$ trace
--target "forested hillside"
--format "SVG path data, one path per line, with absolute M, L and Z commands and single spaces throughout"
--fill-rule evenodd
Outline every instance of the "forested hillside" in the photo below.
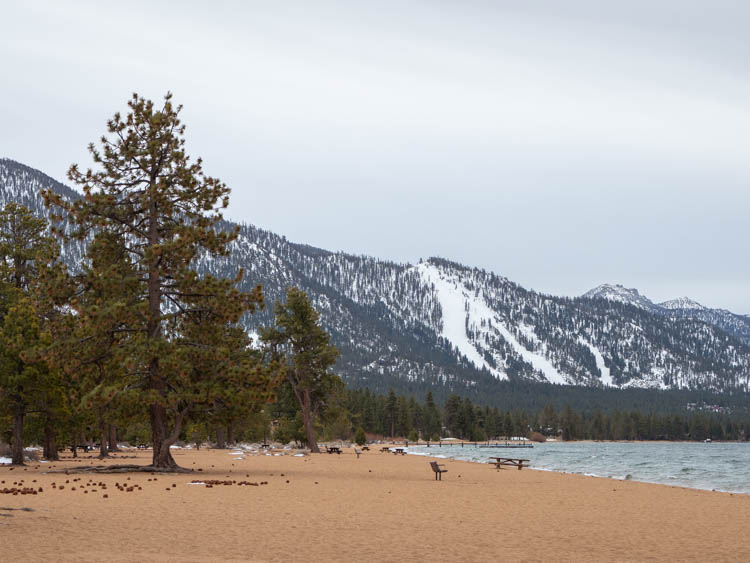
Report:
M 273 305 L 290 285 L 307 291 L 341 354 L 335 370 L 348 385 L 384 393 L 390 388 L 422 397 L 431 389 L 438 401 L 453 393 L 472 397 L 479 402 L 491 401 L 509 387 L 545 383 L 601 388 L 689 389 L 719 392 L 747 391 L 750 372 L 750 347 L 739 332 L 717 326 L 704 310 L 690 315 L 685 308 L 674 308 L 671 314 L 596 296 L 569 299 L 532 292 L 496 274 L 436 258 L 416 264 L 402 264 L 314 248 L 246 224 L 231 244 L 229 256 L 217 258 L 199 257 L 194 266 L 199 272 L 232 277 L 240 267 L 245 270 L 243 290 L 262 284 L 267 306 L 263 312 L 246 319 L 249 330 L 271 322 Z M 78 197 L 75 192 L 38 171 L 6 159 L 0 161 L 0 205 L 16 200 L 40 215 L 47 215 L 39 191 L 50 188 L 66 198 Z M 85 258 L 82 243 L 71 243 L 63 251 L 64 260 L 73 269 Z M 734 315 L 740 324 L 747 318 Z

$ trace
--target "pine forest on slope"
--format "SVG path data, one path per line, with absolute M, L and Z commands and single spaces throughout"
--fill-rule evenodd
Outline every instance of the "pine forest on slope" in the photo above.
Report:
M 498 275 L 435 257 L 412 266 L 291 243 L 283 237 L 244 223 L 228 257 L 216 259 L 198 258 L 195 269 L 219 276 L 233 276 L 239 268 L 245 269 L 244 290 L 261 283 L 269 306 L 282 297 L 287 286 L 298 286 L 309 294 L 341 355 L 336 370 L 346 383 L 383 392 L 390 387 L 419 395 L 429 388 L 440 398 L 452 392 L 482 397 L 496 391 L 498 382 L 540 382 L 589 387 L 699 390 L 724 393 L 747 392 L 750 375 L 750 318 L 721 310 L 708 309 L 685 298 L 656 305 L 634 290 L 604 285 L 579 298 L 557 297 L 530 291 Z M 36 170 L 7 159 L 0 159 L 0 205 L 16 200 L 39 215 L 48 215 L 39 191 L 52 188 L 66 198 L 80 197 L 76 192 Z M 72 269 L 84 258 L 82 243 L 71 243 L 62 250 L 62 257 Z M 271 323 L 272 306 L 248 319 L 248 330 L 255 331 L 259 325 Z

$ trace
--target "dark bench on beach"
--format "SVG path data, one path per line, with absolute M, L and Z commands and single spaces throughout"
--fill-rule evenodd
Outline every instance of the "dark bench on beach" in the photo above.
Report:
M 448 470 L 446 469 L 441 469 L 441 467 L 444 467 L 444 464 L 439 464 L 435 461 L 431 461 L 430 464 L 431 468 L 435 474 L 435 479 L 438 480 L 442 480 L 442 473 L 448 472 Z
M 339 447 L 335 446 L 326 446 L 326 452 L 329 454 L 333 454 L 335 453 L 340 455 L 341 454 L 341 450 Z
M 530 460 L 526 459 L 515 458 L 499 457 L 490 457 L 495 461 L 491 462 L 494 463 L 497 470 L 502 469 L 502 466 L 508 466 L 517 467 L 519 471 L 524 467 L 528 467 Z
M 402 455 L 406 455 L 406 452 L 404 448 L 394 448 L 393 452 L 395 456 L 396 455 L 400 454 Z
M 362 451 L 369 451 L 370 449 L 367 445 L 363 445 L 365 446 L 362 446 Z
M 381 447 L 380 451 L 381 453 L 385 452 L 389 452 L 390 450 L 390 448 L 386 446 L 385 447 Z

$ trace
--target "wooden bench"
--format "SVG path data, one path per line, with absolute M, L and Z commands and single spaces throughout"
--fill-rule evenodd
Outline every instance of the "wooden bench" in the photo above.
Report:
M 390 448 L 386 446 L 385 447 L 381 447 L 380 451 L 381 453 L 385 452 L 389 452 L 390 450 Z
M 528 467 L 530 460 L 526 459 L 515 458 L 499 457 L 490 457 L 494 460 L 495 468 L 498 469 L 502 469 L 502 466 L 508 466 L 517 467 L 518 470 L 520 470 L 524 467 Z
M 435 479 L 438 480 L 442 480 L 442 473 L 448 472 L 448 470 L 446 469 L 441 469 L 441 467 L 444 467 L 444 464 L 439 464 L 435 461 L 431 461 L 430 464 L 431 468 L 435 474 Z
M 341 450 L 339 447 L 335 446 L 326 446 L 326 452 L 329 454 L 341 454 Z
M 396 455 L 400 454 L 402 455 L 406 455 L 406 452 L 404 448 L 394 448 L 393 452 L 395 456 Z
M 367 445 L 363 445 L 365 446 L 362 446 L 362 451 L 369 451 L 370 449 Z

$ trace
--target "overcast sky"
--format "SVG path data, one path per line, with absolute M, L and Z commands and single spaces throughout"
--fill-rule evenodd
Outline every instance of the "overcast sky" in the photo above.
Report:
M 707 305 L 750 314 L 750 40 L 750 3 L 743 0 L 675 0 L 611 2 L 596 0 L 325 2 L 54 2 L 7 2 L 0 42 L 0 154 L 37 168 L 62 181 L 70 163 L 91 164 L 85 146 L 104 132 L 105 122 L 135 91 L 157 100 L 169 89 L 184 107 L 188 153 L 203 156 L 205 172 L 223 179 L 233 190 L 228 215 L 314 246 L 410 262 L 436 255 L 497 272 L 531 289 L 575 296 L 605 281 L 636 287 L 656 302 L 685 294 Z

